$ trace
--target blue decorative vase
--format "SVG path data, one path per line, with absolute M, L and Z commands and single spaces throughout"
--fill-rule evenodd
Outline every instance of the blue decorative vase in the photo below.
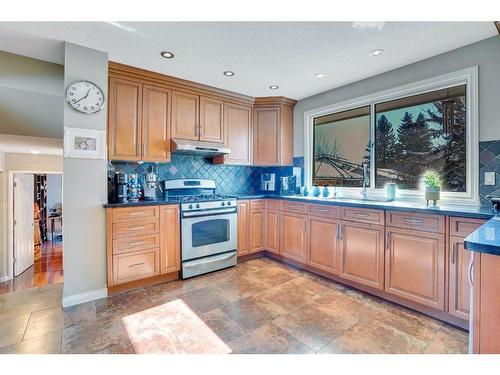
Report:
M 327 186 L 324 186 L 322 191 L 322 195 L 325 199 L 326 198 L 329 196 L 329 190 Z
M 319 197 L 321 193 L 320 188 L 318 186 L 314 186 L 313 191 L 312 193 L 314 197 Z
M 309 194 L 309 190 L 308 192 L 307 186 L 304 186 L 303 192 L 303 196 L 307 197 Z

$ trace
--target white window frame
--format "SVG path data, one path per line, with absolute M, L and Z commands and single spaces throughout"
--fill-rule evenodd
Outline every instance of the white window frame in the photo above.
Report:
M 305 184 L 308 188 L 312 188 L 313 132 L 314 118 L 365 106 L 370 106 L 370 149 L 374 151 L 375 127 L 375 104 L 459 85 L 466 83 L 466 192 L 441 192 L 441 201 L 450 204 L 460 204 L 479 205 L 479 133 L 478 104 L 478 66 L 473 66 L 468 68 L 386 90 L 307 111 L 304 115 L 304 162 Z M 385 194 L 385 188 L 374 189 L 375 183 L 375 153 L 371 151 L 370 160 L 370 188 L 368 188 L 368 195 L 377 198 L 383 198 Z M 423 190 L 409 190 L 397 189 L 397 199 L 407 201 L 423 197 Z M 362 188 L 346 187 L 339 187 L 335 189 L 340 196 L 353 197 L 359 197 Z

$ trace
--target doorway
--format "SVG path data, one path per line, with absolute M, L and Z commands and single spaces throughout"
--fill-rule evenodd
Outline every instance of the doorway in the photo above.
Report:
M 48 173 L 21 173 L 13 173 L 12 180 L 12 258 L 12 278 L 0 284 L 0 294 L 3 293 L 44 286 L 63 282 L 63 243 L 62 230 L 63 222 L 62 199 L 62 174 Z

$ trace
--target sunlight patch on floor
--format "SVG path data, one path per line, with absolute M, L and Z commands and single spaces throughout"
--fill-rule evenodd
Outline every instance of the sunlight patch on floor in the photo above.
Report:
M 179 353 L 198 353 L 227 354 L 233 351 L 226 344 L 196 313 L 192 311 L 186 303 L 180 299 L 172 301 L 123 317 L 122 321 L 130 341 L 134 347 L 136 353 Z

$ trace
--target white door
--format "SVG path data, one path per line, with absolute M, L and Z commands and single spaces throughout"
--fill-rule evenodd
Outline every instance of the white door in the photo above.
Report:
M 14 265 L 14 276 L 18 276 L 28 268 L 34 264 L 34 174 L 14 174 L 14 256 L 15 260 Z

